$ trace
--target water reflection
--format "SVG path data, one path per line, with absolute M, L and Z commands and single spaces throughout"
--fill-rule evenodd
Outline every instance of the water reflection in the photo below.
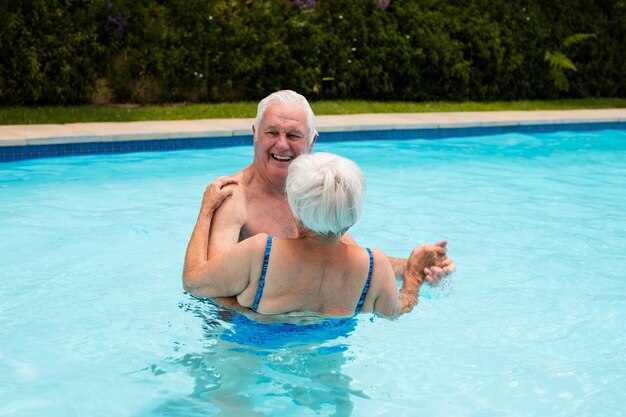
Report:
M 188 353 L 168 361 L 171 366 L 182 367 L 194 380 L 192 392 L 185 397 L 169 399 L 152 411 L 156 415 L 179 416 L 275 416 L 277 412 L 287 415 L 309 415 L 350 416 L 353 408 L 352 396 L 368 398 L 362 391 L 350 389 L 352 379 L 342 372 L 342 368 L 350 358 L 347 338 L 357 325 L 355 320 L 335 320 L 319 324 L 303 326 L 283 323 L 269 323 L 259 324 L 243 315 L 210 302 L 189 298 L 180 307 L 200 318 L 206 343 L 203 351 L 198 353 Z

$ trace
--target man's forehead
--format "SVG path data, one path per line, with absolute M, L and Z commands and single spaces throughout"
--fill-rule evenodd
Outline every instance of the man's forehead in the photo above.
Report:
M 273 104 L 268 107 L 265 112 L 261 121 L 261 123 L 267 127 L 282 127 L 294 129 L 295 128 L 305 129 L 308 127 L 307 122 L 307 115 L 305 110 L 303 107 L 296 105 Z

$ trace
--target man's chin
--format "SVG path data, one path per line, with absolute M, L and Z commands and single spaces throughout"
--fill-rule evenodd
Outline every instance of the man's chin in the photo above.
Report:
M 273 175 L 278 177 L 282 177 L 286 178 L 288 174 L 288 170 L 290 163 L 290 162 L 285 163 L 283 162 L 278 163 L 275 161 L 271 161 L 268 171 Z

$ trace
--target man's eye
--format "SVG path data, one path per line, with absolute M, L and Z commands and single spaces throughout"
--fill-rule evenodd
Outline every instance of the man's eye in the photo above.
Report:
M 266 132 L 266 135 L 273 137 L 277 136 L 278 134 L 278 132 L 276 131 L 270 131 Z
M 291 140 L 299 140 L 303 138 L 303 136 L 298 134 L 288 134 L 288 138 Z

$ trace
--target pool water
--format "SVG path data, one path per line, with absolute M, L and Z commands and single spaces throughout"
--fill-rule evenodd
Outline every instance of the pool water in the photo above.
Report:
M 183 294 L 180 278 L 184 254 L 206 184 L 219 175 L 235 172 L 252 161 L 252 148 L 244 147 L 204 150 L 56 158 L 0 164 L 0 416 L 496 416 L 623 416 L 626 382 L 626 131 L 526 134 L 426 140 L 319 143 L 315 149 L 347 156 L 361 165 L 369 185 L 363 216 L 351 233 L 360 244 L 381 248 L 393 256 L 406 256 L 414 245 L 446 238 L 458 271 L 439 288 L 426 287 L 415 311 L 392 322 L 366 314 L 341 329 L 278 338 L 226 310 Z

